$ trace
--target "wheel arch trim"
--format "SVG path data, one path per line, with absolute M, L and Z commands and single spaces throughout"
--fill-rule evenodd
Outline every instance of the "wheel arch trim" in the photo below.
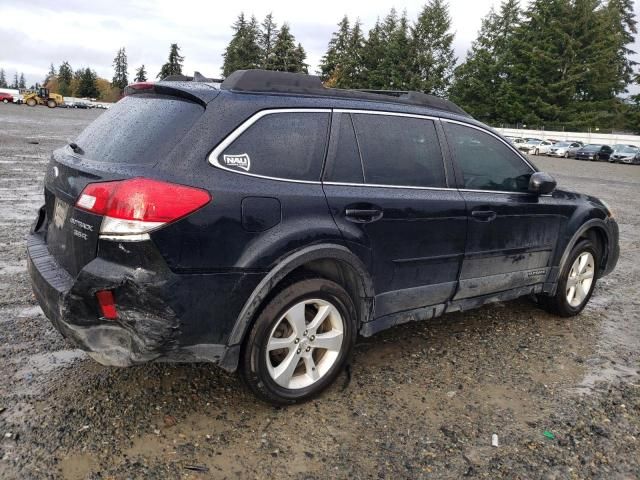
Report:
M 602 231 L 606 240 L 606 245 L 604 245 L 604 259 L 600 259 L 601 263 L 605 258 L 608 262 L 612 239 L 611 234 L 604 220 L 596 218 L 592 218 L 580 226 L 573 235 L 569 242 L 566 245 L 559 263 L 559 274 L 563 271 L 569 256 L 574 247 L 585 232 L 592 229 L 596 229 Z M 606 265 L 604 268 L 601 264 L 598 269 L 602 270 L 606 269 Z
M 304 247 L 290 254 L 278 261 L 275 267 L 271 269 L 249 296 L 237 318 L 227 343 L 230 348 L 240 345 L 243 341 L 255 314 L 262 304 L 264 300 L 274 287 L 288 275 L 296 269 L 314 260 L 333 260 L 344 263 L 355 270 L 362 284 L 362 289 L 366 298 L 374 298 L 373 283 L 364 264 L 354 253 L 343 245 L 323 243 Z

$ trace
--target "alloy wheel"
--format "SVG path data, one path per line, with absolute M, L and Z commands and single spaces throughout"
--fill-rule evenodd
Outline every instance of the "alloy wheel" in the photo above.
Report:
M 571 307 L 576 307 L 580 306 L 588 295 L 592 286 L 595 273 L 595 263 L 593 255 L 589 252 L 584 252 L 577 257 L 572 266 L 566 284 L 566 295 L 567 301 Z
M 337 360 L 343 345 L 344 331 L 344 321 L 338 309 L 329 301 L 318 299 L 308 299 L 295 304 L 284 313 L 272 329 L 268 339 L 265 353 L 268 373 L 279 386 L 289 389 L 299 389 L 309 387 L 326 375 Z

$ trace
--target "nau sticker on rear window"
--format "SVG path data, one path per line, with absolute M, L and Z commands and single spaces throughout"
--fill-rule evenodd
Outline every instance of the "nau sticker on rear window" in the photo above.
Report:
M 227 167 L 235 167 L 240 168 L 246 171 L 250 171 L 250 158 L 248 154 L 244 153 L 239 155 L 224 155 L 223 158 L 224 162 Z

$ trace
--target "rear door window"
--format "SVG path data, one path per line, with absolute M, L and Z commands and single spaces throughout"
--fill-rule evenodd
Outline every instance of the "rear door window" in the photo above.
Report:
M 241 172 L 285 179 L 309 181 L 319 181 L 321 174 L 327 143 L 329 120 L 329 112 L 281 112 L 266 115 L 260 118 L 228 146 L 217 159 L 222 166 Z
M 78 136 L 76 142 L 85 152 L 83 157 L 98 162 L 126 164 L 155 164 L 176 146 L 205 110 L 198 104 L 171 96 L 136 94 L 122 99 L 101 115 Z
M 446 182 L 442 153 L 433 120 L 391 115 L 367 114 L 353 114 L 352 116 L 361 153 L 364 171 L 365 183 L 372 184 L 401 186 L 446 187 Z
M 352 122 L 350 115 L 347 113 L 337 113 L 333 115 L 332 124 L 332 131 L 324 177 L 324 181 L 343 183 L 363 183 L 364 179 L 362 165 Z

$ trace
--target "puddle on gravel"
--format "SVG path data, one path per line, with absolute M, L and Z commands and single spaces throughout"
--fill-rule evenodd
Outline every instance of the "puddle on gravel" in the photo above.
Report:
M 35 354 L 24 358 L 24 366 L 17 371 L 14 378 L 19 379 L 26 379 L 28 383 L 34 375 L 46 374 L 58 368 L 69 365 L 78 359 L 86 358 L 86 353 L 78 349 L 72 350 L 60 350 L 51 352 Z

